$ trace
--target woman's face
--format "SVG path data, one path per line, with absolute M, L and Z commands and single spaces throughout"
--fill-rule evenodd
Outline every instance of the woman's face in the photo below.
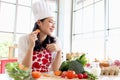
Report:
M 53 18 L 52 17 L 48 17 L 50 18 L 46 18 L 42 23 L 42 21 L 38 22 L 38 24 L 40 27 L 41 32 L 42 32 L 47 35 L 51 35 L 53 32 L 55 28 L 55 22 Z

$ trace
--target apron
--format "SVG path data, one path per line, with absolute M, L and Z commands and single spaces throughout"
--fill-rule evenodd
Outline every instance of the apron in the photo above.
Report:
M 33 52 L 32 65 L 32 71 L 46 72 L 48 72 L 51 64 L 52 59 L 52 55 L 49 51 L 44 48 L 41 49 Z

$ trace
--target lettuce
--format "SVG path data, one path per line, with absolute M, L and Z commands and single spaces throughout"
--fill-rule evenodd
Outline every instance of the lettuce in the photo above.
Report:
M 19 65 L 19 63 L 17 62 L 10 62 L 5 65 L 6 71 L 10 77 L 14 79 L 15 80 L 30 80 L 30 73 L 31 71 L 29 69 L 25 70 L 20 68 Z

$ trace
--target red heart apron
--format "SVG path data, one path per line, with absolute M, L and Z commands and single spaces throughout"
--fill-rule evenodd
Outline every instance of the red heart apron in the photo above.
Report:
M 51 64 L 52 58 L 52 54 L 48 51 L 46 49 L 42 48 L 41 50 L 35 51 L 33 52 L 32 65 L 32 71 L 46 72 L 50 71 L 49 70 L 49 68 Z

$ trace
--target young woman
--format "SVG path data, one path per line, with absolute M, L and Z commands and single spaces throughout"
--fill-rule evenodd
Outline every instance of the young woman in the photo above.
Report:
M 33 71 L 48 72 L 49 70 L 53 70 L 54 71 L 59 69 L 62 59 L 62 52 L 58 41 L 57 38 L 53 37 L 52 34 L 55 28 L 55 22 L 53 17 L 50 13 L 50 11 L 48 11 L 48 7 L 44 1 L 42 0 L 40 0 L 40 1 L 33 4 L 33 11 L 36 21 L 32 32 L 29 34 L 20 38 L 18 47 L 19 51 L 19 55 L 18 58 L 19 62 L 20 62 L 27 67 L 32 68 Z M 41 31 L 39 32 L 35 31 L 38 29 Z

